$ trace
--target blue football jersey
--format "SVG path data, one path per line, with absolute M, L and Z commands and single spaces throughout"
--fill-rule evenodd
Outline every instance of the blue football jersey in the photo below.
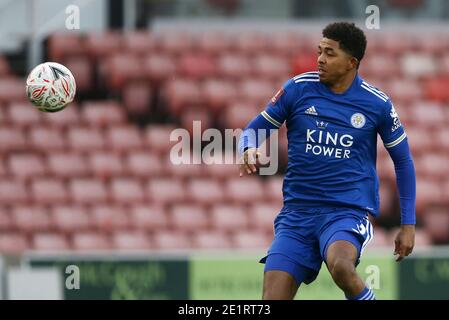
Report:
M 391 99 L 380 90 L 367 83 L 358 75 L 348 89 L 340 94 L 332 92 L 329 87 L 320 82 L 318 72 L 309 72 L 294 77 L 285 83 L 261 114 L 264 118 L 278 128 L 286 121 L 288 142 L 288 164 L 283 184 L 284 204 L 302 206 L 341 206 L 364 210 L 377 217 L 379 208 L 378 181 L 376 170 L 377 133 L 379 134 L 386 148 L 391 148 L 397 145 L 407 137 Z

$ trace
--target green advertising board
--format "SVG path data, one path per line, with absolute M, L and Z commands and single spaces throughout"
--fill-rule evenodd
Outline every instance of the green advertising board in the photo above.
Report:
M 449 300 L 449 256 L 418 256 L 416 257 L 411 257 L 401 262 L 399 269 L 400 278 L 399 279 L 400 287 L 399 298 L 402 299 L 437 300 Z
M 188 276 L 188 261 L 184 258 L 180 260 L 150 259 L 146 258 L 130 259 L 104 259 L 100 257 L 93 259 L 85 259 L 81 258 L 75 259 L 32 259 L 28 262 L 33 268 L 46 267 L 56 267 L 60 270 L 64 285 L 70 275 L 66 273 L 67 266 L 76 266 L 79 271 L 79 289 L 65 285 L 64 290 L 64 299 L 71 300 L 85 299 L 118 300 L 130 299 L 134 300 L 149 299 L 188 299 L 188 284 L 186 280 Z
M 189 296 L 193 299 L 260 299 L 262 294 L 263 276 L 263 265 L 257 262 L 261 256 L 229 256 L 229 258 L 211 258 L 207 256 L 198 255 L 192 257 L 189 270 L 190 274 Z M 371 256 L 365 256 L 357 269 L 361 278 L 371 285 L 378 299 L 396 299 L 398 295 L 396 267 L 393 257 Z M 344 299 L 343 293 L 335 284 L 326 268 L 324 263 L 318 277 L 311 285 L 302 285 L 299 290 L 296 299 L 314 300 L 335 299 Z

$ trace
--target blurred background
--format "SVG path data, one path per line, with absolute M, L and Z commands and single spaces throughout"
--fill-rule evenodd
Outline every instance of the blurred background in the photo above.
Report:
M 239 178 L 236 165 L 172 165 L 168 158 L 174 142 L 168 138 L 173 129 L 184 128 L 192 132 L 192 121 L 201 120 L 201 129 L 242 128 L 263 109 L 284 82 L 294 75 L 316 69 L 316 49 L 323 27 L 332 21 L 352 20 L 367 33 L 368 47 L 360 69 L 361 76 L 391 97 L 409 137 L 417 173 L 417 208 L 416 255 L 398 266 L 392 259 L 393 243 L 401 220 L 393 164 L 380 142 L 378 146 L 378 172 L 380 179 L 381 216 L 374 221 L 376 235 L 366 251 L 368 263 L 379 266 L 381 277 L 377 297 L 389 299 L 449 298 L 449 256 L 445 247 L 449 242 L 449 2 L 441 0 L 315 1 L 301 0 L 78 0 L 0 0 L 0 251 L 3 257 L 0 266 L 5 275 L 0 294 L 4 299 L 25 298 L 173 299 L 256 299 L 260 298 L 263 267 L 257 263 L 273 238 L 273 220 L 282 206 L 282 179 L 287 160 L 287 145 L 285 127 L 280 130 L 279 147 L 280 170 L 277 176 Z M 77 87 L 76 101 L 56 114 L 39 113 L 25 98 L 25 77 L 34 66 L 45 61 L 55 61 L 68 67 L 75 76 Z M 307 287 L 297 297 L 314 299 L 343 298 L 323 271 L 316 283 Z M 67 287 L 67 265 L 79 266 L 81 289 Z M 369 5 L 378 6 L 379 28 L 369 29 L 373 11 L 366 10 Z

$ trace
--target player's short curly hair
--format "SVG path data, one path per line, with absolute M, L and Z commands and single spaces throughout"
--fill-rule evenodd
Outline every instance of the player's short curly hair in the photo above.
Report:
M 344 22 L 336 22 L 328 25 L 323 29 L 322 33 L 323 37 L 331 39 L 339 42 L 340 47 L 349 54 L 356 58 L 360 62 L 364 55 L 366 49 L 367 43 L 366 37 L 364 33 L 360 28 L 356 27 L 354 23 Z

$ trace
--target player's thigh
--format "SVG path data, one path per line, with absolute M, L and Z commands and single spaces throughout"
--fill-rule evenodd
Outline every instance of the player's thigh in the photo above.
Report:
M 269 270 L 264 273 L 263 290 L 263 300 L 292 300 L 295 296 L 298 290 L 298 286 L 294 277 L 289 273 L 284 271 L 278 270 Z

